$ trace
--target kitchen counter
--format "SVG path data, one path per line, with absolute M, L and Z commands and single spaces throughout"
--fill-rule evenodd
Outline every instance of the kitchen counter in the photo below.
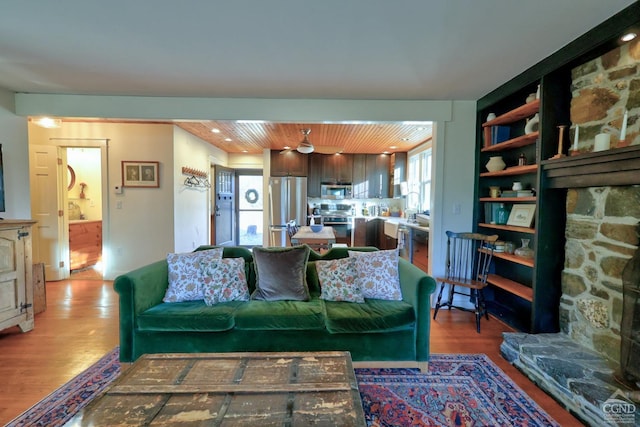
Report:
M 414 262 L 413 256 L 414 252 L 414 237 L 415 233 L 420 231 L 429 234 L 429 226 L 420 225 L 419 223 L 411 222 L 406 218 L 387 216 L 356 216 L 356 218 L 362 218 L 366 221 L 376 220 L 377 219 L 385 222 L 385 234 L 391 237 L 397 238 L 398 230 L 401 229 L 405 229 L 409 232 L 406 241 L 409 261 L 412 263 Z

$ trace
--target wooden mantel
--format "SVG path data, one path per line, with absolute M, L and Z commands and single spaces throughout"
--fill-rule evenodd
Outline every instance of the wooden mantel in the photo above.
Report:
M 640 145 L 583 154 L 542 161 L 542 169 L 548 183 L 548 188 L 573 188 L 607 186 L 619 186 L 640 184 Z

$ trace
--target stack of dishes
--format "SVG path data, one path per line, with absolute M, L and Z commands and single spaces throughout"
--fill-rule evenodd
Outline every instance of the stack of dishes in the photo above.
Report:
M 505 243 L 504 241 L 496 240 L 494 244 L 494 252 L 497 253 L 503 253 L 505 250 Z
M 515 193 L 517 193 L 517 197 L 532 197 L 533 195 L 533 191 L 531 190 L 520 190 Z

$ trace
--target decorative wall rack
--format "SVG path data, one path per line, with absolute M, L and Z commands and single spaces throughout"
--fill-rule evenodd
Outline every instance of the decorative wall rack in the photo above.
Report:
M 208 174 L 204 171 L 193 168 L 187 167 L 182 167 L 182 173 L 189 176 L 185 180 L 184 185 L 188 187 L 195 188 L 210 188 L 211 186 L 208 179 Z

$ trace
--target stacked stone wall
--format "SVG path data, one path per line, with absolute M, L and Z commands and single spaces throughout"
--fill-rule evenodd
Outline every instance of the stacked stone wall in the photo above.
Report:
M 613 361 L 618 362 L 620 351 L 620 325 L 622 314 L 622 270 L 639 245 L 637 227 L 640 222 L 640 186 L 602 187 L 569 190 L 567 200 L 567 217 L 565 255 L 565 264 L 562 276 L 562 295 L 560 303 L 560 329 L 577 342 L 603 355 Z
M 578 152 L 593 152 L 595 136 L 600 133 L 611 133 L 611 149 L 640 144 L 640 39 L 625 44 L 604 55 L 582 65 L 572 70 L 571 134 L 572 148 L 575 136 L 575 127 L 579 126 Z M 625 110 L 628 111 L 627 132 L 624 142 L 620 141 L 620 134 Z

